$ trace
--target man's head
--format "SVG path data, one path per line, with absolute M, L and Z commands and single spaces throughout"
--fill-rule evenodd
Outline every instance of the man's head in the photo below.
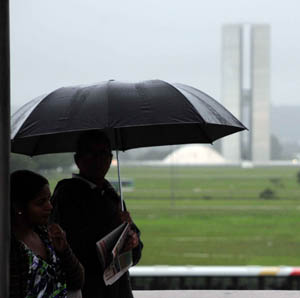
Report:
M 76 152 L 75 156 L 74 156 L 76 164 L 80 170 L 80 174 L 87 178 L 93 182 L 97 182 L 104 179 L 105 176 L 109 169 L 111 163 L 112 157 L 110 142 L 107 136 L 103 132 L 95 130 L 95 131 L 84 132 L 80 136 L 78 140 Z

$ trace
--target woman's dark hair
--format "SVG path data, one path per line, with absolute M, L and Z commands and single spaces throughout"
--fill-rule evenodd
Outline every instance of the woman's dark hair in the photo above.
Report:
M 40 174 L 27 170 L 19 170 L 12 173 L 10 177 L 10 188 L 11 208 L 25 208 L 28 204 L 28 202 L 34 199 L 42 189 L 45 185 L 49 184 L 48 180 Z

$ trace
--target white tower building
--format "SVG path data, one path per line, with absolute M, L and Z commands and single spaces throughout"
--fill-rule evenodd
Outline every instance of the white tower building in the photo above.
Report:
M 270 27 L 267 25 L 238 25 L 227 25 L 223 26 L 222 39 L 222 97 L 224 106 L 230 110 L 235 116 L 243 122 L 248 119 L 249 123 L 243 123 L 249 128 L 249 132 L 235 134 L 222 139 L 222 154 L 228 160 L 234 162 L 240 162 L 242 158 L 242 148 L 244 148 L 242 141 L 247 144 L 248 158 L 254 162 L 265 162 L 270 160 L 270 54 Z M 248 115 L 244 115 L 246 111 Z M 248 139 L 246 143 L 244 139 Z

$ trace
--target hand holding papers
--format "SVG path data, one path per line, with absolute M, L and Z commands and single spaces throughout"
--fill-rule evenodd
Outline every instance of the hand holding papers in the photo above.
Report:
M 130 230 L 130 223 L 125 222 L 119 226 L 103 238 L 99 240 L 96 244 L 98 254 L 102 268 L 104 271 L 103 277 L 106 285 L 111 285 L 123 275 L 133 263 L 132 262 L 132 250 L 125 251 L 125 243 L 126 239 L 129 234 Z

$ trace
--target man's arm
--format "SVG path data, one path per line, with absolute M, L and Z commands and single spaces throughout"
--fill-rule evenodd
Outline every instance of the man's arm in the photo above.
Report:
M 131 234 L 130 232 L 129 237 L 125 250 L 130 249 L 132 249 L 133 265 L 136 265 L 139 261 L 141 257 L 143 246 L 143 244 L 140 238 L 140 231 L 137 226 L 133 222 L 129 212 L 126 209 L 125 203 L 124 202 L 125 210 L 127 211 L 124 211 L 120 212 L 120 216 L 121 220 L 130 223 Z
M 132 252 L 133 262 L 133 266 L 137 264 L 138 263 L 140 259 L 142 254 L 143 244 L 140 238 L 140 231 L 134 223 L 132 223 L 131 228 L 134 230 L 138 237 L 138 245 L 134 248 L 133 248 Z
M 52 218 L 53 222 L 59 223 L 66 232 L 67 238 L 70 245 L 75 254 L 86 269 L 94 270 L 98 271 L 100 267 L 97 262 L 97 256 L 95 246 L 96 240 L 93 232 L 94 228 L 89 219 L 89 212 L 84 200 L 86 195 L 84 190 L 71 184 L 64 186 L 61 182 L 56 188 L 52 197 L 53 207 L 53 214 Z

